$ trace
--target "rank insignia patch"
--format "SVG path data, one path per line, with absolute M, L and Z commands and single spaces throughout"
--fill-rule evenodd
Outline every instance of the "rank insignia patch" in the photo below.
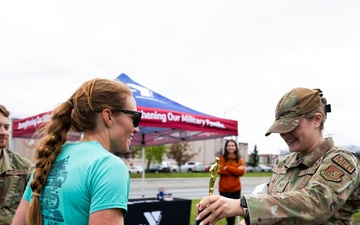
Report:
M 355 171 L 355 169 L 353 165 L 344 157 L 341 155 L 339 154 L 335 156 L 332 160 L 334 162 L 338 165 L 340 166 L 346 171 L 351 174 Z
M 325 170 L 320 171 L 321 176 L 326 180 L 329 181 L 337 182 L 341 182 L 342 179 L 341 178 L 344 174 L 344 172 L 338 168 L 332 165 L 331 165 Z

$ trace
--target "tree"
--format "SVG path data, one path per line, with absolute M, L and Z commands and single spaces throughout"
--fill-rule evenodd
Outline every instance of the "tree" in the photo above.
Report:
M 130 146 L 129 157 L 130 158 L 134 159 L 135 158 L 141 157 L 142 153 L 142 147 L 134 147 Z
M 165 152 L 166 152 L 166 146 L 164 145 L 160 145 L 158 146 L 151 146 L 145 147 L 145 156 L 147 168 L 153 163 L 161 163 Z M 138 146 L 136 147 L 131 147 L 129 152 L 127 153 L 114 153 L 118 156 L 125 159 L 133 158 L 131 159 L 138 158 L 142 158 L 142 147 Z
M 190 153 L 190 146 L 188 142 L 179 142 L 171 145 L 168 152 L 167 153 L 167 157 L 171 159 L 174 159 L 179 167 L 179 172 L 181 168 L 180 167 L 181 165 L 188 161 L 196 155 L 196 153 Z
M 251 166 L 257 166 L 259 162 L 259 158 L 257 149 L 257 145 L 255 145 L 254 148 L 253 153 L 252 151 L 249 157 L 249 162 L 247 163 Z
M 153 146 L 145 147 L 145 158 L 147 162 L 147 169 L 153 163 L 161 163 L 163 158 L 163 156 L 166 151 L 166 146 L 164 145 L 160 145 L 158 146 Z

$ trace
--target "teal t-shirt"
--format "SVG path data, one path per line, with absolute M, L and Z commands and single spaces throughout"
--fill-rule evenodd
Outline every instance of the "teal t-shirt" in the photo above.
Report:
M 104 149 L 100 143 L 94 141 L 92 142 L 85 142 L 69 143 L 65 144 L 50 172 L 45 186 L 41 193 L 41 205 L 44 224 L 71 225 L 75 224 L 80 225 L 87 225 L 91 213 L 101 210 L 113 208 L 118 208 L 122 209 L 125 217 L 127 210 L 127 206 L 129 194 L 130 180 L 127 167 L 123 161 L 118 157 Z M 30 202 L 32 193 L 30 186 L 31 179 L 23 195 L 26 200 Z

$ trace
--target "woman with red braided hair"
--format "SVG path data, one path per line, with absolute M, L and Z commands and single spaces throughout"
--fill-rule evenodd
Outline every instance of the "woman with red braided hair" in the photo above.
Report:
M 123 225 L 127 209 L 130 179 L 126 164 L 113 153 L 127 153 L 133 137 L 139 131 L 138 127 L 141 117 L 141 113 L 136 111 L 136 103 L 129 87 L 119 81 L 96 78 L 83 83 L 68 100 L 56 107 L 52 113 L 51 120 L 44 129 L 44 134 L 36 152 L 37 161 L 35 170 L 29 182 L 13 221 L 12 225 L 41 225 L 45 224 L 70 225 L 83 225 L 87 224 L 96 225 Z M 67 133 L 71 130 L 82 133 L 83 137 L 80 141 L 73 143 L 67 142 Z

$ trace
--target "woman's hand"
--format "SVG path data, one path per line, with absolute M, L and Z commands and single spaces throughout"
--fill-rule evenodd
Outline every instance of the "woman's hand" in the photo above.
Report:
M 196 219 L 197 221 L 200 220 L 208 214 L 210 215 L 205 218 L 204 218 L 200 224 L 201 225 L 209 224 L 212 225 L 219 221 L 221 219 L 227 217 L 237 216 L 238 215 L 243 216 L 243 210 L 241 206 L 240 205 L 240 199 L 232 199 L 228 198 L 218 195 L 211 195 L 213 196 L 209 196 L 201 203 L 197 204 L 197 206 L 200 212 L 197 216 Z

